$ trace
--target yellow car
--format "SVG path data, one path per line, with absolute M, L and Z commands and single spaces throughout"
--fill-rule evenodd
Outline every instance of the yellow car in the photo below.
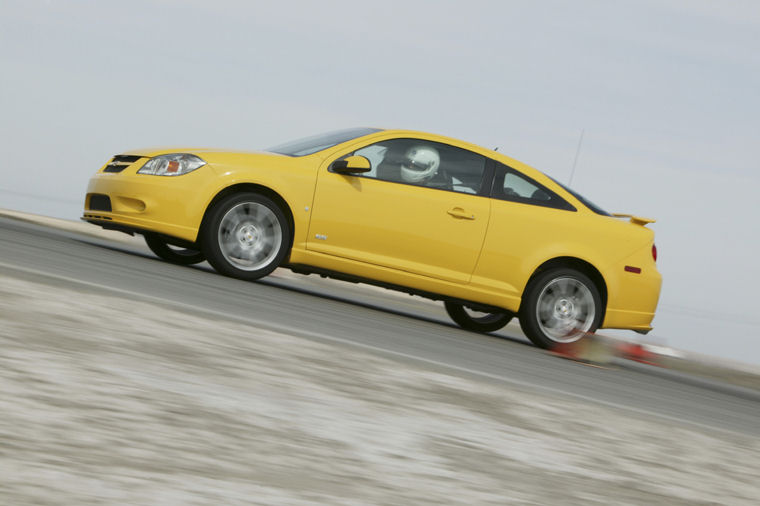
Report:
M 543 173 L 497 152 L 458 140 L 421 132 L 359 128 L 318 135 L 256 152 L 233 152 L 207 149 L 137 150 L 115 156 L 89 181 L 83 220 L 106 228 L 142 234 L 153 252 L 165 260 L 186 265 L 207 260 L 219 273 L 247 280 L 262 278 L 281 265 L 299 273 L 316 273 L 341 279 L 369 283 L 443 301 L 452 319 L 464 328 L 484 332 L 496 331 L 517 316 L 526 335 L 541 348 L 574 341 L 599 328 L 618 328 L 649 332 L 659 297 L 661 277 L 657 270 L 653 232 L 645 226 L 654 220 L 628 215 L 611 215 Z

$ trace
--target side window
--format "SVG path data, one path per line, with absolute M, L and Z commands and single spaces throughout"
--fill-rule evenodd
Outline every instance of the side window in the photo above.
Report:
M 549 194 L 528 180 L 512 172 L 505 173 L 503 185 L 503 192 L 505 196 L 510 196 L 543 201 L 547 201 L 551 198 Z
M 469 151 L 444 144 L 430 141 L 403 138 L 383 141 L 357 150 L 352 154 L 365 156 L 370 162 L 372 170 L 360 176 L 388 181 L 472 194 L 480 193 L 483 183 L 486 165 L 485 157 Z
M 544 186 L 511 168 L 501 165 L 497 168 L 492 197 L 499 199 L 541 206 L 567 210 L 576 211 L 575 207 L 563 199 L 558 195 Z

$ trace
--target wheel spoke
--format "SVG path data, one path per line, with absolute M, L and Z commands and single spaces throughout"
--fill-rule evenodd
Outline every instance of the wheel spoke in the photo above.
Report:
M 551 297 L 546 297 L 539 300 L 538 310 L 539 314 L 546 315 L 550 315 L 554 302 Z
M 568 295 L 571 289 L 568 278 L 563 278 L 558 281 L 557 285 L 558 289 L 558 294 L 563 297 Z

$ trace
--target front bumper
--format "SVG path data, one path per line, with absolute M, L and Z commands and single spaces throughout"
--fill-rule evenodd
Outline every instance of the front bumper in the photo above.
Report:
M 142 158 L 118 173 L 100 171 L 90 179 L 85 200 L 85 208 L 82 219 L 93 224 L 120 230 L 151 231 L 195 243 L 206 206 L 210 198 L 208 189 L 213 187 L 216 176 L 211 166 L 206 165 L 185 175 L 173 177 L 137 174 L 137 170 L 144 164 L 147 158 Z

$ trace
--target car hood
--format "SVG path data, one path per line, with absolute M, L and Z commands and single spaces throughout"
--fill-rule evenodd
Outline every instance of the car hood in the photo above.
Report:
M 120 153 L 123 155 L 129 155 L 145 157 L 153 157 L 164 154 L 182 153 L 193 154 L 197 155 L 201 157 L 206 156 L 255 156 L 266 156 L 281 157 L 286 156 L 275 153 L 263 151 L 243 151 L 215 148 L 181 147 L 173 146 L 175 147 L 157 147 L 131 150 Z

